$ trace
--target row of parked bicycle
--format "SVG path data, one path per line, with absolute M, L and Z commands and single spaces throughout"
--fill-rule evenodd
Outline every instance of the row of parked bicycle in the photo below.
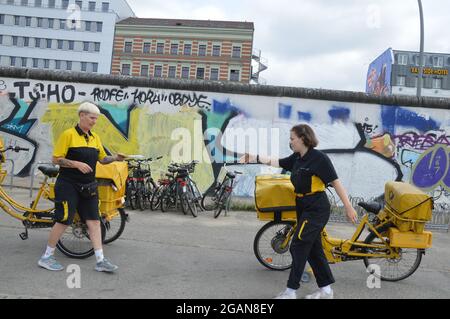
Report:
M 236 175 L 243 173 L 237 171 L 231 172 L 227 172 L 222 180 L 218 181 L 203 194 L 199 190 L 196 183 L 191 176 L 194 172 L 198 161 L 193 161 L 187 164 L 171 163 L 168 167 L 164 177 L 157 181 L 153 180 L 150 163 L 161 159 L 163 157 L 159 157 L 154 159 L 150 158 L 146 159 L 132 159 L 128 160 L 129 176 L 127 180 L 126 191 L 126 206 L 134 210 L 143 210 L 150 209 L 154 211 L 159 209 L 163 212 L 173 209 L 181 210 L 185 214 L 191 213 L 193 217 L 197 217 L 199 211 L 214 211 L 214 217 L 216 218 L 225 210 L 225 214 L 229 211 L 233 188 L 235 184 Z

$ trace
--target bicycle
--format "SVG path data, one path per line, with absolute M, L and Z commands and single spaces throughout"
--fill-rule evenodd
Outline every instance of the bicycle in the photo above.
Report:
M 50 200 L 50 203 L 54 201 L 54 184 L 50 183 L 49 179 L 57 177 L 59 171 L 56 167 L 48 166 L 41 166 L 38 168 L 45 176 L 44 181 L 42 182 L 37 195 L 29 207 L 15 200 L 7 194 L 1 185 L 7 174 L 6 170 L 2 170 L 2 164 L 6 159 L 4 155 L 7 151 L 21 152 L 22 151 L 29 151 L 29 149 L 18 147 L 9 147 L 3 150 L 3 142 L 0 137 L 0 208 L 13 218 L 21 220 L 26 230 L 18 235 L 23 240 L 28 240 L 28 229 L 51 228 L 54 224 L 54 206 L 47 209 L 38 209 L 37 206 L 42 198 Z M 57 248 L 64 254 L 69 257 L 81 259 L 94 255 L 94 251 L 91 245 L 87 226 L 80 218 L 78 214 L 76 214 L 73 222 L 61 237 L 57 244 Z M 123 197 L 124 187 L 115 194 L 111 191 L 107 189 L 99 189 L 99 193 L 101 218 L 101 229 L 102 241 L 105 242 L 107 226 L 115 216 L 120 215 L 122 220 L 124 213 L 121 209 L 124 201 Z M 123 230 L 122 226 L 119 235 L 115 234 L 109 242 L 118 238 Z M 107 179 L 117 179 L 110 176 L 103 176 Z
M 223 168 L 226 172 L 222 182 L 216 182 L 216 186 L 211 188 L 203 195 L 201 203 L 202 208 L 207 211 L 214 211 L 214 218 L 218 218 L 222 211 L 225 210 L 225 215 L 227 214 L 230 208 L 231 198 L 236 176 L 242 174 L 242 172 L 236 171 L 230 172 L 226 171 L 226 164 L 225 162 Z
M 423 231 L 423 227 L 426 221 L 431 219 L 432 198 L 424 193 L 420 195 L 423 200 L 416 207 L 408 208 L 400 213 L 398 208 L 405 204 L 398 200 L 398 194 L 405 190 L 402 197 L 407 197 L 409 191 L 419 195 L 409 184 L 397 182 L 390 182 L 386 184 L 385 200 L 387 204 L 383 208 L 380 203 L 376 202 L 371 203 L 361 202 L 357 204 L 367 212 L 361 220 L 351 239 L 331 238 L 325 228 L 321 234 L 323 248 L 329 263 L 334 263 L 357 260 L 362 260 L 370 273 L 384 281 L 400 281 L 412 275 L 418 268 L 426 249 L 430 248 L 432 244 L 432 233 Z M 272 270 L 286 270 L 291 268 L 292 259 L 289 253 L 289 246 L 297 227 L 304 227 L 305 223 L 297 225 L 295 207 L 290 203 L 281 209 L 261 208 L 255 197 L 259 219 L 269 221 L 256 234 L 253 247 L 256 258 L 264 266 Z M 365 228 L 370 232 L 363 241 L 359 240 Z M 277 190 L 270 195 L 275 196 L 280 195 Z M 379 271 L 375 271 L 373 264 L 379 266 Z M 397 197 L 397 202 L 393 202 L 393 197 Z M 371 213 L 374 217 L 370 218 Z

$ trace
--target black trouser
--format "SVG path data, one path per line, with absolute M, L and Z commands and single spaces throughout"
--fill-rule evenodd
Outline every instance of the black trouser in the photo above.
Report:
M 327 286 L 335 282 L 334 278 L 323 250 L 321 238 L 321 232 L 329 220 L 330 212 L 330 205 L 325 192 L 299 198 L 296 199 L 297 221 L 297 229 L 291 242 L 290 251 L 293 261 L 287 287 L 293 289 L 299 289 L 301 278 L 307 262 L 309 263 L 313 271 L 317 284 L 320 288 Z

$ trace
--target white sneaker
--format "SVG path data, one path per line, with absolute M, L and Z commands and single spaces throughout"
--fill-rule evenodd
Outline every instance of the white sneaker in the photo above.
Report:
M 305 296 L 305 299 L 334 299 L 334 294 L 332 289 L 330 293 L 326 293 L 321 290 L 317 292 L 309 295 Z
M 283 292 L 279 294 L 279 295 L 274 298 L 275 299 L 297 299 L 297 296 L 295 292 L 293 293 L 288 293 L 285 291 L 283 291 Z

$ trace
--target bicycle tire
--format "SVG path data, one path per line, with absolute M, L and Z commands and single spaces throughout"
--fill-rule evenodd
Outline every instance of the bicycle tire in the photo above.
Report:
M 257 233 L 254 240 L 253 250 L 256 257 L 259 262 L 265 267 L 269 269 L 279 271 L 283 271 L 291 268 L 292 264 L 292 259 L 291 255 L 289 251 L 290 243 L 286 248 L 282 249 L 277 246 L 285 239 L 284 235 L 296 224 L 292 221 L 272 221 L 265 224 Z M 269 232 L 270 248 L 275 255 L 271 257 L 267 256 L 263 256 L 262 251 L 261 242 L 263 237 L 268 230 L 269 230 L 278 226 L 280 228 L 273 237 Z M 278 265 L 274 264 L 274 257 L 278 257 L 278 255 L 284 259 L 287 255 L 287 262 L 282 263 Z M 274 250 L 278 248 L 278 251 Z
M 94 255 L 94 250 L 90 241 L 89 235 L 87 233 L 87 225 L 81 222 L 70 225 L 67 229 L 72 229 L 73 240 L 65 239 L 64 234 L 61 237 L 57 244 L 58 250 L 68 257 L 76 259 L 84 259 Z M 102 244 L 105 238 L 106 232 L 106 228 L 104 222 L 100 221 Z
M 201 203 L 203 210 L 208 211 L 212 211 L 216 209 L 217 205 L 217 199 L 216 199 L 218 191 L 221 189 L 219 188 L 212 188 L 205 192 L 205 193 L 202 198 Z
M 128 215 L 123 208 L 118 209 L 119 213 L 119 217 L 120 219 L 119 226 L 116 231 L 111 225 L 111 222 L 105 222 L 106 231 L 105 238 L 103 244 L 108 244 L 118 239 L 122 234 L 125 228 L 126 223 L 128 220 Z M 113 220 L 118 218 L 116 216 Z
M 164 190 L 164 186 L 159 186 L 155 191 L 152 196 L 150 205 L 150 209 L 153 211 L 155 211 L 160 207 L 161 199 L 161 195 Z
M 391 282 L 395 282 L 403 280 L 409 277 L 417 270 L 420 265 L 422 257 L 424 252 L 422 249 L 400 249 L 401 259 L 404 254 L 402 250 L 411 250 L 411 255 L 415 255 L 412 265 L 408 270 L 408 271 L 400 275 L 388 277 L 383 274 L 393 274 L 393 271 L 384 271 L 379 264 L 380 274 L 379 274 L 371 270 L 371 274 L 383 281 Z M 374 240 L 378 238 L 372 231 L 366 238 L 364 242 L 366 244 L 371 244 Z M 377 258 L 377 260 L 387 260 L 387 267 L 396 264 L 398 269 L 398 264 L 401 260 L 398 261 L 394 260 L 388 260 L 385 258 Z M 364 257 L 363 260 L 367 270 L 372 264 L 369 257 Z M 382 227 L 382 229 L 377 230 L 380 234 L 388 230 L 386 227 Z M 367 248 L 365 251 L 367 252 Z
M 214 214 L 214 218 L 218 218 L 223 210 L 224 209 L 226 209 L 227 202 L 228 200 L 231 196 L 231 192 L 227 192 L 224 188 L 222 188 L 222 192 L 218 201 L 218 204 L 215 210 Z
M 187 201 L 188 201 L 188 207 L 190 212 L 194 218 L 199 216 L 198 215 L 197 206 L 195 198 L 194 190 L 193 190 L 191 185 L 188 185 L 187 190 L 187 192 L 185 193 Z

